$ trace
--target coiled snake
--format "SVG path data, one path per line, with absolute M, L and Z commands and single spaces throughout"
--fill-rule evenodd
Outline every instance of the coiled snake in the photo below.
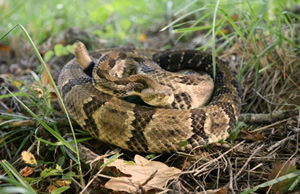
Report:
M 88 131 L 92 136 L 104 142 L 135 152 L 155 153 L 168 152 L 188 152 L 195 148 L 226 139 L 238 120 L 240 108 L 240 98 L 238 92 L 238 84 L 232 72 L 225 62 L 216 58 L 216 76 L 214 82 L 214 89 L 209 92 L 205 91 L 203 99 L 201 99 L 201 88 L 211 84 L 208 78 L 198 77 L 193 73 L 170 73 L 185 69 L 189 69 L 199 72 L 205 72 L 209 75 L 213 76 L 212 56 L 199 51 L 193 50 L 154 52 L 130 49 L 114 49 L 96 52 L 90 57 L 83 44 L 78 42 L 76 49 L 76 58 L 68 62 L 61 71 L 58 81 L 58 86 L 68 111 L 73 119 L 84 129 Z M 201 87 L 197 88 L 200 82 L 204 82 Z M 210 100 L 205 106 L 200 106 Z

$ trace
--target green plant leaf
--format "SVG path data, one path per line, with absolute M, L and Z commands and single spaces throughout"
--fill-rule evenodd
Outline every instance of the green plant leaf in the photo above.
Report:
M 36 193 L 32 187 L 29 184 L 19 173 L 8 161 L 4 160 L 3 159 L 0 163 L 2 167 L 3 167 L 7 174 L 8 172 L 16 178 L 12 178 L 11 176 L 11 179 L 6 178 L 0 175 L 0 179 L 2 179 L 13 184 L 14 185 L 18 187 L 20 187 L 24 189 L 29 193 L 31 194 L 35 194 Z M 18 182 L 15 181 L 17 180 Z
M 45 63 L 46 62 L 48 62 L 54 55 L 54 51 L 50 50 L 51 51 L 47 51 L 44 56 Z
M 62 171 L 57 169 L 45 168 L 40 174 L 40 175 L 42 178 L 46 178 L 50 176 L 54 176 L 61 175 L 62 173 Z
M 70 188 L 69 186 L 64 186 L 60 187 L 51 192 L 51 194 L 58 194 L 62 193 Z
M 54 52 L 56 56 L 62 56 L 70 54 L 69 53 L 67 49 L 66 50 L 66 46 L 65 48 L 62 44 L 56 44 L 54 47 Z
M 66 141 L 58 132 L 54 130 L 50 127 L 49 128 L 48 124 L 43 121 L 33 112 L 18 98 L 15 96 L 14 96 L 17 101 L 22 105 L 29 114 L 33 117 L 47 130 L 55 137 L 67 147 L 74 152 L 75 152 L 75 151 L 69 142 Z M 13 95 L 13 93 L 12 93 L 8 90 L 11 95 Z
M 296 177 L 300 177 L 300 170 L 297 171 L 292 173 L 290 173 L 288 174 L 277 178 L 263 183 L 252 188 L 248 190 L 242 192 L 241 194 L 249 194 L 254 192 L 260 188 L 262 188 L 270 186 L 285 180 Z

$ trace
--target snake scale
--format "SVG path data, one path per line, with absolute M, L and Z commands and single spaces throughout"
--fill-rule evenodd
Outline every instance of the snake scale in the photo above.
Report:
M 62 69 L 58 79 L 58 86 L 67 109 L 71 116 L 82 128 L 86 130 L 94 137 L 102 141 L 133 152 L 154 153 L 189 152 L 193 149 L 226 139 L 238 120 L 240 108 L 240 100 L 237 82 L 227 63 L 217 58 L 216 63 L 216 73 L 212 95 L 206 105 L 200 107 L 196 99 L 192 97 L 193 93 L 197 93 L 198 89 L 191 89 L 190 93 L 184 92 L 177 94 L 171 94 L 175 87 L 167 82 L 179 81 L 185 87 L 196 85 L 201 78 L 184 76 L 180 77 L 177 73 L 171 74 L 184 69 L 189 69 L 199 72 L 206 72 L 209 76 L 213 75 L 212 55 L 200 51 L 192 50 L 153 52 L 144 52 L 133 49 L 114 49 L 88 54 L 83 44 L 78 42 L 76 49 L 75 58 L 67 63 Z M 134 103 L 136 100 L 130 100 L 131 95 L 135 99 L 139 99 L 141 103 Z

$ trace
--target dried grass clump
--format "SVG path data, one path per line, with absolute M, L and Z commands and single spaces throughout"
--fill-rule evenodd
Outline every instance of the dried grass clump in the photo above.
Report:
M 293 160 L 300 161 L 299 146 L 299 140 L 300 114 L 295 117 L 291 117 L 271 123 L 265 123 L 258 125 L 246 125 L 235 140 L 231 143 L 212 146 L 205 148 L 198 158 L 189 163 L 177 185 L 180 185 L 180 191 L 203 191 L 209 188 L 219 188 L 224 187 L 227 192 L 237 193 L 266 182 L 271 179 L 270 176 L 278 166 L 285 164 Z M 225 51 L 222 57 L 230 61 L 234 58 L 236 70 L 241 74 L 242 109 L 242 113 L 270 113 L 274 111 L 282 111 L 294 109 L 300 105 L 300 58 L 294 51 L 294 47 L 286 42 L 280 42 L 271 35 L 261 32 L 256 35 L 246 43 L 240 39 L 229 49 Z M 258 190 L 259 194 L 267 192 L 273 193 L 277 191 L 267 187 Z M 286 34 L 286 39 L 294 39 L 290 34 Z M 187 157 L 185 161 L 190 161 Z
M 242 108 L 242 112 L 267 113 L 277 110 L 288 110 L 300 104 L 300 59 L 294 51 L 294 47 L 283 40 L 280 42 L 278 37 L 275 38 L 268 34 L 262 32 L 256 34 L 255 38 L 249 39 L 248 43 L 246 43 L 240 39 L 229 49 L 226 55 L 232 55 L 236 56 L 236 63 L 240 66 L 239 70 L 242 76 L 242 100 L 243 104 Z M 287 39 L 293 39 L 290 34 L 286 33 Z

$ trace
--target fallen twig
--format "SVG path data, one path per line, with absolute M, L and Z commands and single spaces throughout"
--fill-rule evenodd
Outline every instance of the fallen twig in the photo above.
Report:
M 285 119 L 291 117 L 298 115 L 300 115 L 300 114 L 299 110 L 293 110 L 289 111 L 276 111 L 269 113 L 244 113 L 240 115 L 239 120 L 248 123 L 270 123 Z

